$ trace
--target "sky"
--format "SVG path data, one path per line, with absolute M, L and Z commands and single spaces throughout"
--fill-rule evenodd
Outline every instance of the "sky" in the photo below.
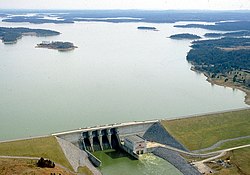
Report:
M 83 9 L 81 10 L 88 9 L 138 9 L 155 10 L 184 9 L 215 10 L 250 10 L 250 0 L 0 0 L 0 9 Z

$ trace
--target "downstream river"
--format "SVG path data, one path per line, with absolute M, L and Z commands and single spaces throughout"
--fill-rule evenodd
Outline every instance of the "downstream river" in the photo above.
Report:
M 123 175 L 171 175 L 182 175 L 182 173 L 172 165 L 166 161 L 153 155 L 154 154 L 145 154 L 140 157 L 140 161 L 134 159 L 126 155 L 125 153 L 117 151 L 112 150 L 109 150 L 105 151 L 101 151 L 93 153 L 101 160 L 102 160 L 102 165 L 100 169 L 103 174 L 104 175 L 118 175 L 116 174 Z
M 19 138 L 40 135 L 82 127 L 130 121 L 136 121 L 175 117 L 247 107 L 244 103 L 244 93 L 240 91 L 212 85 L 206 81 L 206 77 L 190 70 L 191 65 L 187 62 L 185 57 L 190 48 L 190 40 L 174 40 L 167 38 L 172 34 L 187 32 L 195 34 L 202 35 L 209 31 L 202 29 L 189 29 L 173 28 L 174 24 L 114 23 L 83 22 L 72 24 L 44 24 L 10 23 L 0 22 L 0 26 L 39 28 L 57 30 L 63 34 L 51 37 L 25 36 L 15 44 L 11 45 L 0 44 L 0 140 Z M 55 50 L 35 48 L 36 44 L 43 41 L 71 41 L 79 48 L 68 52 L 59 52 Z M 148 31 L 138 30 L 138 26 L 155 26 L 160 31 Z

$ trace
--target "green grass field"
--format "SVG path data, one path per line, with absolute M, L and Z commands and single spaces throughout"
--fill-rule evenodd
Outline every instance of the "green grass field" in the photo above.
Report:
M 237 165 L 237 169 L 239 173 L 240 174 L 250 174 L 250 149 L 249 147 L 247 148 L 240 149 L 238 150 L 234 150 L 232 154 L 231 160 L 231 164 L 232 162 L 236 167 Z
M 243 139 L 237 140 L 226 142 L 222 144 L 218 147 L 217 148 L 210 151 L 205 151 L 208 152 L 215 151 L 229 148 L 234 147 L 240 146 L 243 145 L 250 144 L 250 138 L 247 138 Z
M 57 142 L 56 138 L 51 136 L 52 137 L 47 137 L 39 138 L 24 140 L 8 142 L 0 143 L 0 155 L 5 156 L 21 156 L 40 157 L 44 157 L 49 159 L 64 166 L 73 171 L 72 167 L 69 163 L 64 154 L 60 146 Z
M 211 146 L 217 142 L 221 140 L 232 138 L 237 138 L 237 137 L 250 135 L 250 109 L 245 109 L 247 110 L 236 111 L 216 114 L 206 115 L 195 117 L 171 120 L 166 120 L 160 121 L 164 126 L 173 136 L 190 150 L 197 150 Z M 231 146 L 229 141 L 226 146 L 229 147 Z M 249 140 L 243 143 L 250 144 Z M 233 146 L 236 141 L 233 141 L 232 144 Z
M 93 174 L 87 166 L 83 166 L 85 167 L 79 167 L 78 169 L 78 173 L 82 173 L 86 175 L 93 175 Z

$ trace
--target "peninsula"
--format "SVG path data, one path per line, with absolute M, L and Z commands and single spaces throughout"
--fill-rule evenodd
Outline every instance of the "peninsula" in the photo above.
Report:
M 249 37 L 250 35 L 250 31 L 236 31 L 236 32 L 220 33 L 207 33 L 203 36 L 212 38 L 225 37 Z
M 60 19 L 56 20 L 58 19 L 51 20 L 53 19 L 47 19 L 43 17 L 45 16 L 40 15 L 36 15 L 34 16 L 6 16 L 8 17 L 4 19 L 1 21 L 8 22 L 14 23 L 12 22 L 19 23 L 23 23 L 23 22 L 35 24 L 54 23 L 52 24 L 55 24 L 73 23 L 75 22 L 69 19 L 64 19 L 58 20 Z
M 246 93 L 245 102 L 246 104 L 250 104 L 250 43 L 250 22 L 246 20 L 234 20 L 236 21 L 217 22 L 214 24 L 194 24 L 176 25 L 173 27 L 186 28 L 198 28 L 210 30 L 224 31 L 220 33 L 207 33 L 203 36 L 210 38 L 219 38 L 217 39 L 196 41 L 192 42 L 192 49 L 188 52 L 187 59 L 192 65 L 192 70 L 204 73 L 210 83 L 233 88 L 240 89 Z
M 181 34 L 178 34 L 172 35 L 168 38 L 175 39 L 188 39 L 192 40 L 196 39 L 200 39 L 201 37 L 197 35 L 193 34 L 185 33 Z
M 36 45 L 38 46 L 35 47 L 39 48 L 43 48 L 54 49 L 60 51 L 67 51 L 72 50 L 76 48 L 77 48 L 73 43 L 69 42 L 51 41 L 53 42 L 48 41 L 44 41 L 41 43 Z
M 248 104 L 250 104 L 250 38 L 233 38 L 225 37 L 225 38 L 210 40 L 194 41 L 192 47 L 187 56 L 187 60 L 194 66 L 190 69 L 204 73 L 207 77 L 209 82 L 219 85 L 226 86 L 242 90 L 247 94 L 245 101 Z
M 250 28 L 250 22 L 248 21 L 235 21 L 231 22 L 217 22 L 213 25 L 201 24 L 190 24 L 180 25 L 176 25 L 173 27 L 186 28 L 200 28 L 210 30 L 227 31 L 244 31 L 242 30 L 248 31 Z
M 53 31 L 54 30 L 36 29 L 24 28 L 22 27 L 14 28 L 0 27 L 0 38 L 4 44 L 12 44 L 16 43 L 18 39 L 22 38 L 22 36 L 29 36 L 27 35 L 34 36 L 42 37 L 45 36 L 50 36 L 59 35 L 60 33 L 61 32 Z

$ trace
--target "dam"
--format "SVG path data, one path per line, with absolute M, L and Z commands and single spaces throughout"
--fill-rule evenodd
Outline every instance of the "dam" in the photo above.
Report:
M 113 124 L 96 126 L 92 127 L 81 128 L 74 130 L 56 133 L 52 134 L 54 136 L 69 143 L 75 147 L 79 148 L 79 150 L 83 150 L 86 154 L 91 163 L 96 167 L 100 167 L 102 164 L 101 160 L 94 156 L 93 152 L 107 151 L 111 149 L 123 150 L 136 159 L 139 159 L 141 154 L 148 153 L 152 153 L 158 157 L 166 160 L 170 163 L 185 175 L 199 175 L 200 173 L 191 165 L 186 161 L 177 153 L 166 148 L 160 147 L 159 148 L 159 144 L 166 145 L 175 148 L 179 150 L 188 151 L 186 148 L 173 137 L 168 132 L 161 124 L 160 120 L 151 120 L 147 121 L 137 121 L 125 123 L 117 123 Z M 77 164 L 79 162 L 74 162 Z
M 105 125 L 90 127 L 84 128 L 80 128 L 76 130 L 68 131 L 57 133 L 51 134 L 69 142 L 70 142 L 81 149 L 88 152 L 93 152 L 103 150 L 121 148 L 128 152 L 136 158 L 139 158 L 135 155 L 143 152 L 135 152 L 135 154 L 128 149 L 124 145 L 124 140 L 128 140 L 128 138 L 136 137 L 142 140 L 147 140 L 142 137 L 148 129 L 154 124 L 158 123 L 158 120 L 152 120 L 148 121 L 137 122 L 137 121 L 125 123 L 120 123 Z
M 132 139 L 133 144 L 139 140 L 142 142 L 145 140 L 143 137 L 146 131 L 154 124 L 158 123 L 158 120 L 152 120 L 148 121 L 143 121 L 137 122 L 137 121 L 125 123 L 118 123 L 106 125 L 97 126 L 84 128 L 80 128 L 76 130 L 68 131 L 57 133 L 51 134 L 72 143 L 73 144 L 78 147 L 82 150 L 86 151 L 89 153 L 102 150 L 113 149 L 121 148 L 136 158 L 138 158 L 138 155 L 145 153 L 145 146 L 140 150 L 135 151 L 130 147 L 130 148 L 126 146 L 126 142 Z M 125 140 L 125 145 L 124 143 Z

